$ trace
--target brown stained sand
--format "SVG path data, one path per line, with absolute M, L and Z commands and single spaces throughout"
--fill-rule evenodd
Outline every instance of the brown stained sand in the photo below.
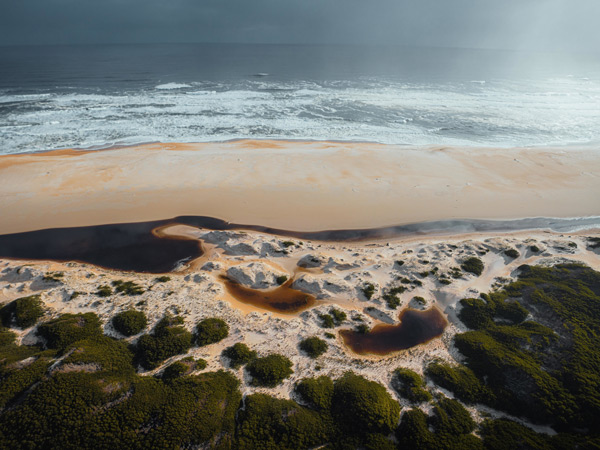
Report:
M 426 342 L 441 335 L 448 324 L 447 320 L 437 308 L 433 307 L 425 311 L 420 311 L 406 308 L 399 316 L 400 323 L 396 325 L 389 325 L 379 324 L 367 333 L 362 333 L 352 330 L 342 330 L 340 334 L 344 342 L 353 352 L 361 355 L 366 354 L 385 355 L 407 349 Z
M 185 144 L 153 144 L 86 152 L 69 150 L 25 155 L 7 155 L 0 158 L 0 235 L 39 229 L 155 220 L 185 215 L 211 216 L 238 223 L 256 224 L 298 231 L 329 229 L 367 228 L 452 218 L 489 219 L 529 217 L 567 217 L 600 215 L 600 150 L 593 148 L 546 149 L 417 148 L 359 143 L 265 141 L 243 140 L 223 143 Z

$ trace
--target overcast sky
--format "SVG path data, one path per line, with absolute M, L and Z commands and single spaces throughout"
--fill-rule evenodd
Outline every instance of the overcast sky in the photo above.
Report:
M 0 0 L 0 44 L 142 43 L 150 42 L 231 42 L 269 43 L 350 43 L 489 48 L 588 51 L 600 52 L 600 0 L 101 0 Z

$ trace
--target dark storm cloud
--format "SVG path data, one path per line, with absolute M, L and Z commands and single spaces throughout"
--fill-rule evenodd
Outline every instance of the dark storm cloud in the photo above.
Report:
M 596 22 L 600 16 L 600 0 L 288 0 L 0 0 L 0 44 L 159 42 L 249 42 L 282 43 L 374 43 L 417 45 L 506 48 L 518 49 L 525 48 L 595 51 L 600 50 L 600 33 Z

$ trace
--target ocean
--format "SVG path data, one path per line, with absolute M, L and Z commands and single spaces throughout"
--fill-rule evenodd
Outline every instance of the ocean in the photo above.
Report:
M 149 142 L 189 142 L 222 141 L 242 138 L 362 141 L 404 145 L 491 146 L 497 147 L 586 145 L 600 143 L 600 56 L 457 49 L 388 47 L 204 44 L 0 47 L 0 155 L 66 148 L 100 148 Z

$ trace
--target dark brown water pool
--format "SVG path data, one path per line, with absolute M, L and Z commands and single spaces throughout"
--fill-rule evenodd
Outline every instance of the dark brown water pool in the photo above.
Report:
M 308 309 L 313 306 L 316 301 L 316 297 L 291 288 L 293 279 L 289 280 L 281 286 L 267 290 L 257 290 L 248 288 L 232 281 L 226 277 L 222 277 L 225 284 L 226 289 L 230 295 L 240 302 L 258 307 L 270 311 L 287 314 L 293 314 Z
M 399 314 L 400 325 L 377 325 L 370 332 L 363 334 L 353 330 L 342 330 L 340 334 L 345 344 L 354 352 L 360 354 L 368 354 L 385 355 L 421 344 L 441 335 L 448 323 L 445 317 L 436 307 L 423 311 L 406 308 Z

